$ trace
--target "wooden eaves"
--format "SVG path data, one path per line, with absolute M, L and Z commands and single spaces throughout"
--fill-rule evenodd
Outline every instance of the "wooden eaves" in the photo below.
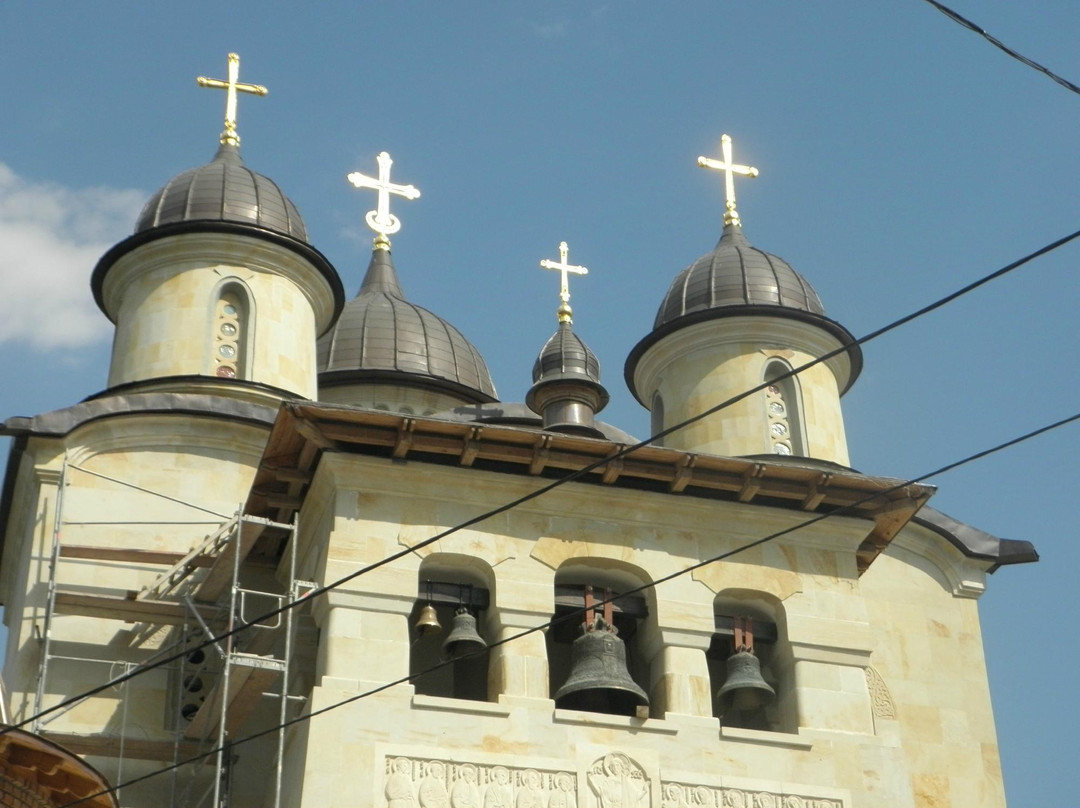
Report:
M 605 460 L 578 482 L 648 490 L 677 495 L 761 504 L 813 513 L 841 512 L 873 523 L 857 551 L 858 570 L 862 574 L 934 492 L 933 486 L 867 476 L 829 464 L 766 461 L 758 458 L 736 458 L 694 453 L 650 445 L 616 458 L 625 445 L 604 440 L 534 430 L 513 426 L 443 420 L 311 402 L 291 401 L 282 403 L 246 505 L 246 513 L 286 524 L 300 508 L 323 452 L 355 453 L 461 466 L 513 474 L 556 478 Z

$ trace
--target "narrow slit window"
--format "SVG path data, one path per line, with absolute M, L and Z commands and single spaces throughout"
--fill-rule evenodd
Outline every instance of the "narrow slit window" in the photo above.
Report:
M 663 399 L 659 393 L 655 393 L 652 400 L 650 434 L 654 436 L 664 429 L 664 424 L 665 416 Z M 655 441 L 656 444 L 661 445 L 665 442 L 661 439 Z

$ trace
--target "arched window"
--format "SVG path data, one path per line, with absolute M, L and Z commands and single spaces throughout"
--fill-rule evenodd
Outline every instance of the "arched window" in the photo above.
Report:
M 651 581 L 641 570 L 613 566 L 611 562 L 596 560 L 573 560 L 562 565 L 555 576 L 555 623 L 546 634 L 550 681 L 550 693 L 558 708 L 634 716 L 648 713 L 649 662 L 640 647 L 639 633 L 650 613 L 648 600 L 642 592 L 620 596 Z M 616 639 L 625 655 L 625 674 L 607 659 L 594 658 L 590 669 L 602 668 L 607 676 L 614 674 L 616 678 L 600 684 L 611 683 L 610 693 L 603 687 L 572 692 L 565 690 L 582 671 L 580 652 L 574 653 L 574 644 L 585 634 L 587 595 L 594 602 L 604 601 L 608 592 L 614 598 L 610 611 Z M 604 620 L 604 606 L 599 606 L 592 611 L 593 621 Z M 603 626 L 595 635 L 608 630 Z
M 417 677 L 411 681 L 417 694 L 480 701 L 488 700 L 488 653 L 471 653 L 483 649 L 486 644 L 486 619 L 492 598 L 490 569 L 475 559 L 449 554 L 434 554 L 421 563 L 418 585 L 418 595 L 410 620 L 410 675 Z M 448 658 L 454 662 L 426 673 Z
M 230 280 L 219 285 L 216 291 L 212 316 L 210 340 L 210 368 L 212 375 L 222 378 L 250 379 L 250 335 L 253 323 L 252 306 L 247 288 L 236 280 Z
M 650 435 L 655 435 L 663 430 L 665 417 L 663 400 L 659 392 L 654 394 L 650 410 L 651 414 Z M 664 440 L 662 438 L 655 443 L 662 445 Z
M 802 425 L 798 383 L 795 377 L 779 379 L 784 374 L 793 370 L 785 361 L 774 359 L 768 362 L 765 368 L 763 381 L 772 382 L 766 389 L 765 397 L 767 440 L 772 454 L 807 456 L 807 452 Z
M 733 589 L 721 592 L 714 600 L 715 631 L 707 656 L 714 701 L 714 712 L 724 726 L 774 731 L 796 732 L 791 654 L 788 646 L 783 608 L 777 599 L 766 593 Z M 749 656 L 756 658 L 756 663 L 748 659 L 747 646 L 753 646 Z

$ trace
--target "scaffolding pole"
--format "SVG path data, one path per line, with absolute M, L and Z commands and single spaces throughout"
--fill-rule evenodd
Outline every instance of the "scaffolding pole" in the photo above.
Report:
M 52 541 L 50 557 L 45 616 L 41 644 L 41 661 L 35 697 L 34 715 L 38 717 L 33 721 L 31 729 L 35 733 L 40 732 L 42 725 L 41 714 L 43 710 L 51 647 L 51 627 L 55 604 L 60 547 L 63 501 L 67 477 L 67 454 L 65 453 L 62 464 L 55 505 Z

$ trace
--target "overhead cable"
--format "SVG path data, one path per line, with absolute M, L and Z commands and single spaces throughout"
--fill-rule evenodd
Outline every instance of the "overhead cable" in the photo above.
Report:
M 935 0 L 924 0 L 945 15 L 962 26 L 978 34 L 1011 57 L 1047 76 L 1060 85 L 1073 92 L 1080 94 L 1080 86 L 1068 80 L 1031 59 L 1021 54 L 992 35 L 980 26 L 952 9 Z
M 0 736 L 10 729 L 21 728 L 51 713 L 123 683 L 138 675 L 178 660 L 187 653 L 204 648 L 279 615 L 300 604 L 472 526 L 518 507 L 568 483 L 579 479 L 612 461 L 630 454 L 734 404 L 778 382 L 795 376 L 849 350 L 853 345 L 863 345 L 939 308 L 1080 237 L 1080 229 L 1044 246 L 921 308 L 801 366 L 792 369 L 653 435 L 548 483 L 528 493 L 439 532 L 430 537 L 308 592 L 303 598 L 287 602 L 249 621 L 240 623 L 229 630 L 154 663 L 141 665 L 102 684 L 70 697 L 7 728 L 0 728 Z
M 595 608 L 628 596 L 641 593 L 713 563 L 718 562 L 830 518 L 852 512 L 860 506 L 900 489 L 946 473 L 1079 420 L 1079 412 L 930 471 L 869 495 L 855 502 L 818 515 L 725 552 L 695 563 L 655 580 L 604 599 L 599 599 L 593 604 Z M 303 722 L 397 686 L 408 683 L 462 660 L 487 654 L 493 649 L 578 617 L 585 609 L 581 609 L 524 630 L 514 635 L 489 643 L 486 647 L 464 654 L 456 659 L 444 660 L 422 671 L 401 677 L 321 708 L 236 740 L 231 741 L 168 766 L 129 780 L 63 805 L 58 808 L 73 808 L 89 800 L 112 793 L 204 759 L 221 751 L 229 750 Z

